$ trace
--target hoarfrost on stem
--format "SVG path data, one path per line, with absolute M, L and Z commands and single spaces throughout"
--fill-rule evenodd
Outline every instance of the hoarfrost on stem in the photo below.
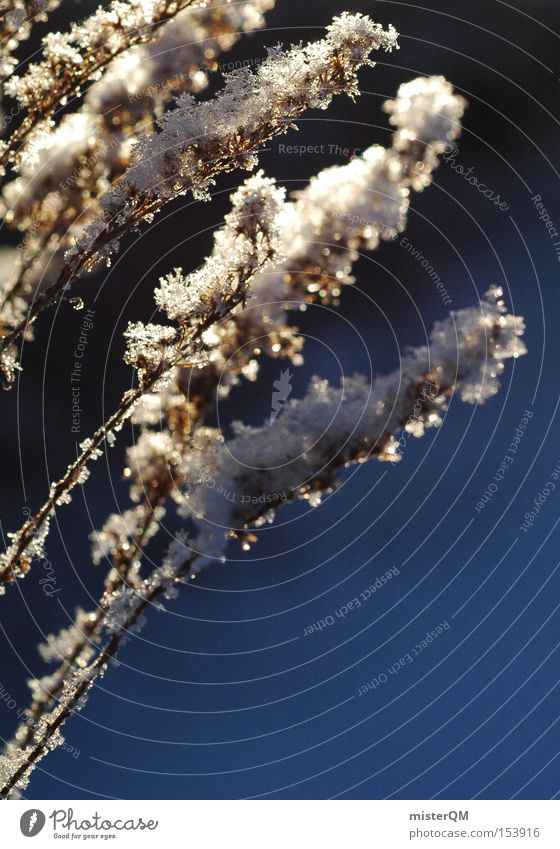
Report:
M 456 392 L 463 401 L 482 404 L 497 393 L 505 361 L 525 353 L 523 319 L 507 313 L 500 288 L 494 287 L 483 297 L 480 307 L 460 310 L 434 325 L 428 346 L 410 349 L 395 372 L 375 379 L 371 386 L 362 376 L 345 379 L 339 388 L 316 377 L 304 399 L 289 401 L 276 421 L 259 428 L 238 425 L 237 435 L 226 443 L 216 431 L 213 446 L 207 451 L 192 452 L 184 457 L 183 479 L 187 482 L 183 512 L 200 527 L 191 547 L 200 555 L 197 570 L 223 556 L 228 537 L 274 514 L 275 506 L 298 497 L 320 501 L 320 493 L 335 487 L 341 467 L 373 458 L 394 463 L 400 459 L 396 438 L 403 429 L 420 438 L 427 428 L 441 425 L 450 394 Z M 236 493 L 236 498 L 224 498 L 224 493 Z

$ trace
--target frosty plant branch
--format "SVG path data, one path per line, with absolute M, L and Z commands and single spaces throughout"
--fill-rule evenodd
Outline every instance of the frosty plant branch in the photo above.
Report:
M 273 520 L 274 511 L 265 497 L 282 491 L 287 500 L 304 497 L 313 507 L 339 483 L 341 469 L 375 458 L 393 462 L 399 459 L 396 438 L 403 429 L 420 438 L 427 428 L 440 426 L 449 399 L 456 391 L 464 402 L 481 403 L 496 394 L 506 359 L 524 354 L 522 319 L 507 314 L 501 290 L 495 287 L 486 294 L 479 307 L 462 310 L 434 326 L 429 345 L 413 349 L 402 360 L 400 370 L 369 383 L 362 377 L 350 378 L 338 388 L 316 378 L 304 399 L 289 402 L 272 427 L 248 428 L 237 426 L 238 434 L 224 445 L 218 434 L 205 434 L 209 448 L 185 456 L 186 503 L 184 512 L 194 520 L 198 530 L 189 545 L 182 535 L 172 545 L 161 567 L 133 587 L 115 583 L 105 594 L 95 614 L 80 614 L 75 626 L 50 639 L 42 654 L 48 659 L 62 658 L 63 662 L 57 673 L 33 684 L 36 698 L 28 714 L 34 725 L 23 723 L 0 763 L 3 796 L 26 785 L 33 766 L 62 740 L 59 730 L 68 717 L 82 706 L 84 697 L 119 648 L 125 635 L 140 628 L 142 614 L 161 594 L 171 598 L 182 580 L 223 558 L 229 536 L 245 535 L 251 525 Z M 242 492 L 249 498 L 245 505 L 223 498 L 221 491 Z M 102 649 L 93 647 L 103 633 L 112 634 Z M 259 506 L 263 494 L 266 506 Z M 82 629 L 90 621 L 86 635 Z
M 177 98 L 175 110 L 165 113 L 160 134 L 141 137 L 135 150 L 135 159 L 119 181 L 101 200 L 102 216 L 90 224 L 67 255 L 67 262 L 56 282 L 36 298 L 25 319 L 0 340 L 0 354 L 8 381 L 12 380 L 16 366 L 10 348 L 43 309 L 56 301 L 73 280 L 118 250 L 120 238 L 148 220 L 173 198 L 191 192 L 196 198 L 207 199 L 216 175 L 242 167 L 251 170 L 257 163 L 257 150 L 269 139 L 285 132 L 307 108 L 327 108 L 336 93 L 345 93 L 352 97 L 358 95 L 357 72 L 361 66 L 374 64 L 368 58 L 372 51 L 382 48 L 389 50 L 396 46 L 397 32 L 391 27 L 386 31 L 365 16 L 342 14 L 328 27 L 326 39 L 303 47 L 293 47 L 285 53 L 279 49 L 270 50 L 268 59 L 254 73 L 246 68 L 228 75 L 224 89 L 210 102 L 197 103 L 189 94 Z
M 161 26 L 180 11 L 198 0 L 113 0 L 107 9 L 100 8 L 83 22 L 73 24 L 68 34 L 52 33 L 44 38 L 43 61 L 30 65 L 23 76 L 12 76 L 4 85 L 5 93 L 16 99 L 25 116 L 8 141 L 0 145 L 0 166 L 12 161 L 17 162 L 23 151 L 19 149 L 23 142 L 28 142 L 28 137 L 49 120 L 59 106 L 64 104 L 70 96 L 79 93 L 81 86 L 98 75 L 118 55 L 128 50 L 134 45 L 149 41 Z
M 227 537 L 233 532 L 244 532 L 255 521 L 262 523 L 262 512 L 271 515 L 271 495 L 283 493 L 282 501 L 302 497 L 317 505 L 322 493 L 334 487 L 341 467 L 373 458 L 395 462 L 401 459 L 396 438 L 403 429 L 420 438 L 427 428 L 440 426 L 449 396 L 456 392 L 463 401 L 480 404 L 497 393 L 505 361 L 526 352 L 522 339 L 524 320 L 507 314 L 501 289 L 495 287 L 486 294 L 479 308 L 462 309 L 434 326 L 428 346 L 413 349 L 403 357 L 398 371 L 376 379 L 371 387 L 362 376 L 346 379 L 340 388 L 331 387 L 327 381 L 316 379 L 305 399 L 289 401 L 273 425 L 257 428 L 238 426 L 238 435 L 225 445 L 216 431 L 214 448 L 185 455 L 182 476 L 187 483 L 183 512 L 201 527 L 191 546 L 199 554 L 198 569 L 205 557 L 209 563 L 223 556 Z M 243 493 L 244 499 L 227 500 L 223 492 Z
M 79 455 L 60 480 L 52 485 L 48 498 L 36 515 L 29 518 L 18 532 L 10 535 L 12 543 L 0 559 L 0 589 L 27 573 L 35 556 L 43 556 L 43 544 L 49 528 L 49 521 L 56 507 L 69 502 L 72 488 L 88 478 L 88 461 L 98 458 L 105 443 L 113 444 L 115 436 L 144 394 L 165 385 L 177 365 L 186 360 L 194 363 L 204 356 L 203 334 L 246 298 L 248 286 L 255 273 L 274 257 L 279 245 L 278 217 L 285 194 L 260 174 L 245 183 L 232 198 L 232 212 L 227 216 L 224 228 L 216 234 L 214 251 L 199 271 L 186 278 L 178 271 L 158 292 L 158 302 L 177 325 L 134 324 L 129 326 L 126 360 L 137 369 L 139 380 L 137 388 L 125 392 L 117 409 L 93 435 L 81 443 Z

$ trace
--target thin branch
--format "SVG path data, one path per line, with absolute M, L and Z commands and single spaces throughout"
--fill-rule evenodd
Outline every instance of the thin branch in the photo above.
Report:
M 122 643 L 139 623 L 144 612 L 159 597 L 169 592 L 170 583 L 178 583 L 191 567 L 197 555 L 190 555 L 170 580 L 156 571 L 140 588 L 121 595 L 127 604 L 127 609 L 117 622 L 112 621 L 113 609 L 110 602 L 102 617 L 103 625 L 116 630 L 91 664 L 84 669 L 74 669 L 74 681 L 65 680 L 59 702 L 49 714 L 41 716 L 41 729 L 33 738 L 31 743 L 24 748 L 0 757 L 0 774 L 4 779 L 0 789 L 0 797 L 7 798 L 16 790 L 26 786 L 29 774 L 40 760 L 62 741 L 58 731 L 71 715 L 81 709 L 84 700 L 97 678 L 103 675 L 111 660 L 115 658 Z M 120 598 L 118 594 L 111 597 L 113 606 Z

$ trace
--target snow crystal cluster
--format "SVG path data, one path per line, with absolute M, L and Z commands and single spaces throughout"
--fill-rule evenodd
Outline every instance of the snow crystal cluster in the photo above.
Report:
M 159 280 L 154 299 L 166 322 L 129 324 L 125 360 L 137 370 L 138 384 L 124 393 L 117 408 L 80 449 L 37 513 L 27 519 L 0 558 L 0 590 L 28 572 L 34 558 L 45 557 L 45 542 L 53 514 L 89 476 L 89 461 L 98 459 L 131 414 L 141 433 L 128 451 L 125 477 L 130 483 L 131 506 L 91 535 L 93 562 L 107 567 L 102 598 L 91 613 L 78 609 L 73 620 L 39 647 L 43 660 L 57 666 L 50 674 L 31 681 L 32 703 L 0 762 L 0 796 L 7 796 L 25 787 L 33 767 L 62 741 L 60 727 L 78 709 L 128 636 L 141 628 L 146 609 L 174 596 L 178 584 L 217 560 L 224 562 L 228 539 L 238 537 L 246 550 L 257 538 L 252 532 L 271 520 L 283 503 L 304 498 L 312 507 L 339 484 L 344 467 L 371 459 L 399 461 L 399 435 L 422 436 L 427 428 L 440 426 L 451 395 L 480 404 L 497 392 L 505 361 L 524 353 L 522 319 L 508 314 L 499 288 L 491 289 L 476 308 L 460 310 L 434 326 L 428 345 L 406 351 L 399 370 L 370 382 L 360 375 L 344 379 L 339 387 L 315 377 L 303 399 L 291 400 L 279 387 L 273 414 L 262 428 L 236 424 L 231 440 L 205 423 L 215 400 L 241 378 L 255 380 L 262 352 L 300 362 L 302 343 L 289 312 L 317 300 L 335 305 L 360 253 L 396 237 L 406 226 L 411 193 L 429 185 L 440 154 L 458 138 L 465 102 L 442 76 L 406 82 L 385 106 L 395 131 L 390 147 L 373 146 L 347 164 L 325 169 L 290 200 L 260 171 L 232 195 L 232 209 L 215 236 L 213 250 L 198 270 L 186 274 L 178 267 Z M 15 98 L 21 115 L 14 130 L 0 145 L 0 164 L 10 163 L 18 174 L 3 190 L 2 211 L 6 223 L 26 233 L 17 256 L 0 265 L 0 364 L 9 383 L 19 367 L 16 343 L 41 310 L 65 297 L 73 281 L 116 252 L 121 238 L 153 217 L 168 201 L 187 192 L 206 200 L 218 174 L 256 166 L 258 150 L 270 139 L 287 131 L 307 108 L 325 109 L 336 94 L 358 95 L 357 73 L 375 50 L 397 48 L 397 31 L 383 28 L 364 15 L 344 13 L 333 20 L 321 42 L 269 50 L 264 60 L 226 75 L 224 88 L 213 99 L 195 101 L 215 69 L 218 52 L 230 49 L 242 33 L 261 27 L 275 0 L 112 0 L 65 32 L 45 36 L 41 58 L 14 76 L 11 54 L 36 17 L 42 21 L 59 0 L 0 0 L 1 62 L 8 76 L 3 91 Z M 147 571 L 144 550 L 173 502 L 192 529 L 177 535 L 160 567 Z M 87 83 L 80 110 L 57 117 Z
M 49 714 L 37 718 L 32 727 L 29 745 L 18 746 L 17 742 L 8 744 L 5 755 L 0 755 L 0 797 L 6 798 L 28 786 L 30 774 L 40 761 L 52 751 L 64 743 L 60 730 L 60 726 L 70 713 L 79 711 L 83 705 L 83 696 L 92 683 L 87 680 L 86 670 L 78 670 L 65 680 L 58 703 Z M 26 727 L 25 723 L 18 731 L 24 732 Z M 40 682 L 34 682 L 39 686 Z
M 40 523 L 36 523 L 34 518 L 30 518 L 24 524 L 20 530 L 7 535 L 11 542 L 0 556 L 0 595 L 4 594 L 6 584 L 15 582 L 16 578 L 25 576 L 31 567 L 33 560 L 39 560 L 45 558 L 45 541 L 49 531 L 50 522 L 48 518 L 44 518 Z
M 0 556 L 0 595 L 5 592 L 5 585 L 25 576 L 29 570 L 33 561 L 45 558 L 45 541 L 49 533 L 51 519 L 57 507 L 70 503 L 72 497 L 71 492 L 76 486 L 85 484 L 89 476 L 88 461 L 98 459 L 103 455 L 99 445 L 109 439 L 110 435 L 104 427 L 95 432 L 94 438 L 87 438 L 79 444 L 80 452 L 76 460 L 68 466 L 64 475 L 57 481 L 51 483 L 47 499 L 35 515 L 30 515 L 18 531 L 7 535 L 12 542 Z M 117 417 L 112 431 L 119 429 L 122 425 L 123 417 Z
M 246 297 L 248 287 L 255 273 L 273 259 L 279 248 L 279 214 L 284 204 L 284 191 L 276 187 L 274 182 L 260 172 L 243 184 L 232 196 L 232 211 L 226 216 L 224 226 L 215 234 L 213 251 L 200 268 L 185 278 L 179 268 L 161 280 L 155 294 L 157 305 L 167 313 L 168 318 L 177 322 L 179 329 L 174 326 L 136 323 L 130 325 L 127 331 L 127 344 L 126 361 L 137 368 L 142 382 L 153 375 L 162 376 L 186 357 L 197 359 L 199 351 L 192 343 L 192 333 L 199 329 L 203 331 L 218 321 L 238 303 Z
M 255 176 L 246 180 L 231 198 L 232 210 L 226 215 L 224 227 L 217 231 L 214 237 L 214 249 L 201 268 L 185 278 L 178 269 L 161 280 L 155 294 L 156 303 L 171 318 L 183 324 L 186 320 L 196 321 L 205 317 L 209 303 L 217 315 L 222 315 L 224 310 L 222 287 L 230 279 L 230 285 L 239 286 L 238 269 L 247 269 L 251 276 L 271 260 L 271 253 L 278 254 L 281 231 L 280 214 L 283 210 L 285 191 L 276 186 L 273 180 L 264 176 L 263 172 L 258 172 Z
M 75 620 L 69 627 L 63 629 L 57 634 L 49 634 L 46 638 L 46 642 L 39 644 L 38 649 L 43 660 L 48 663 L 60 663 L 74 658 L 78 650 L 83 649 L 84 636 L 88 630 L 92 615 L 80 609 L 76 609 Z M 94 653 L 94 648 L 89 644 L 88 652 L 90 659 Z

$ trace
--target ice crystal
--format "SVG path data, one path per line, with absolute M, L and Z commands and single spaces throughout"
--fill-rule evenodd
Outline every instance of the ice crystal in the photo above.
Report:
M 344 379 L 338 387 L 315 377 L 303 399 L 292 400 L 290 367 L 274 382 L 270 415 L 262 428 L 235 423 L 231 439 L 205 424 L 211 405 L 239 378 L 255 380 L 262 352 L 300 362 L 302 344 L 287 310 L 316 300 L 337 304 L 342 286 L 355 282 L 351 272 L 359 254 L 397 236 L 406 226 L 411 192 L 428 186 L 441 154 L 458 138 L 465 103 L 442 76 L 406 82 L 385 106 L 395 131 L 389 148 L 374 145 L 345 165 L 323 170 L 286 204 L 283 192 L 261 173 L 246 181 L 232 198 L 232 209 L 215 236 L 213 250 L 196 272 L 176 268 L 159 280 L 154 297 L 166 323 L 131 322 L 127 332 L 126 360 L 137 369 L 138 385 L 124 393 L 118 407 L 92 436 L 80 443 L 77 458 L 51 487 L 44 505 L 10 539 L 0 559 L 0 589 L 27 573 L 34 558 L 45 558 L 45 541 L 53 514 L 88 477 L 90 461 L 99 458 L 131 414 L 141 431 L 125 457 L 133 507 L 108 517 L 100 531 L 91 534 L 93 562 L 108 566 L 102 598 L 92 612 L 76 611 L 75 618 L 38 648 L 44 661 L 57 664 L 52 674 L 31 680 L 32 703 L 0 762 L 0 794 L 7 796 L 25 787 L 32 769 L 62 741 L 61 728 L 112 662 L 128 636 L 141 628 L 146 609 L 174 596 L 180 584 L 214 561 L 224 562 L 228 538 L 237 537 L 246 551 L 258 539 L 251 531 L 271 521 L 283 503 L 302 498 L 313 508 L 340 483 L 343 468 L 372 459 L 397 462 L 403 432 L 417 438 L 442 423 L 452 393 L 469 403 L 483 403 L 497 392 L 506 359 L 524 354 L 522 318 L 507 314 L 500 288 L 489 291 L 478 308 L 462 309 L 434 326 L 428 345 L 406 351 L 399 370 L 369 382 L 360 375 Z M 4 84 L 22 114 L 15 131 L 0 144 L 0 159 L 20 172 L 2 193 L 5 222 L 25 233 L 19 254 L 0 267 L 0 365 L 9 384 L 19 367 L 16 340 L 27 337 L 38 312 L 59 300 L 80 305 L 69 293 L 72 282 L 118 251 L 120 239 L 181 194 L 207 199 L 217 174 L 255 166 L 259 149 L 270 139 L 287 131 L 307 108 L 325 109 L 336 94 L 358 95 L 357 72 L 374 50 L 395 48 L 397 35 L 363 15 L 345 13 L 333 20 L 323 40 L 303 46 L 270 49 L 256 71 L 245 66 L 226 76 L 225 86 L 214 99 L 194 100 L 215 70 L 217 51 L 230 49 L 241 33 L 260 27 L 274 0 L 208 1 L 187 10 L 193 0 L 114 0 L 65 32 L 46 35 L 41 58 Z M 12 51 L 29 32 L 33 16 L 42 19 L 58 0 L 0 0 L 0 28 L 5 37 L 0 60 L 7 75 L 13 71 Z M 193 527 L 173 540 L 161 565 L 146 576 L 144 550 L 168 508 L 178 505 Z M 86 82 L 89 86 L 79 112 L 56 116 Z

